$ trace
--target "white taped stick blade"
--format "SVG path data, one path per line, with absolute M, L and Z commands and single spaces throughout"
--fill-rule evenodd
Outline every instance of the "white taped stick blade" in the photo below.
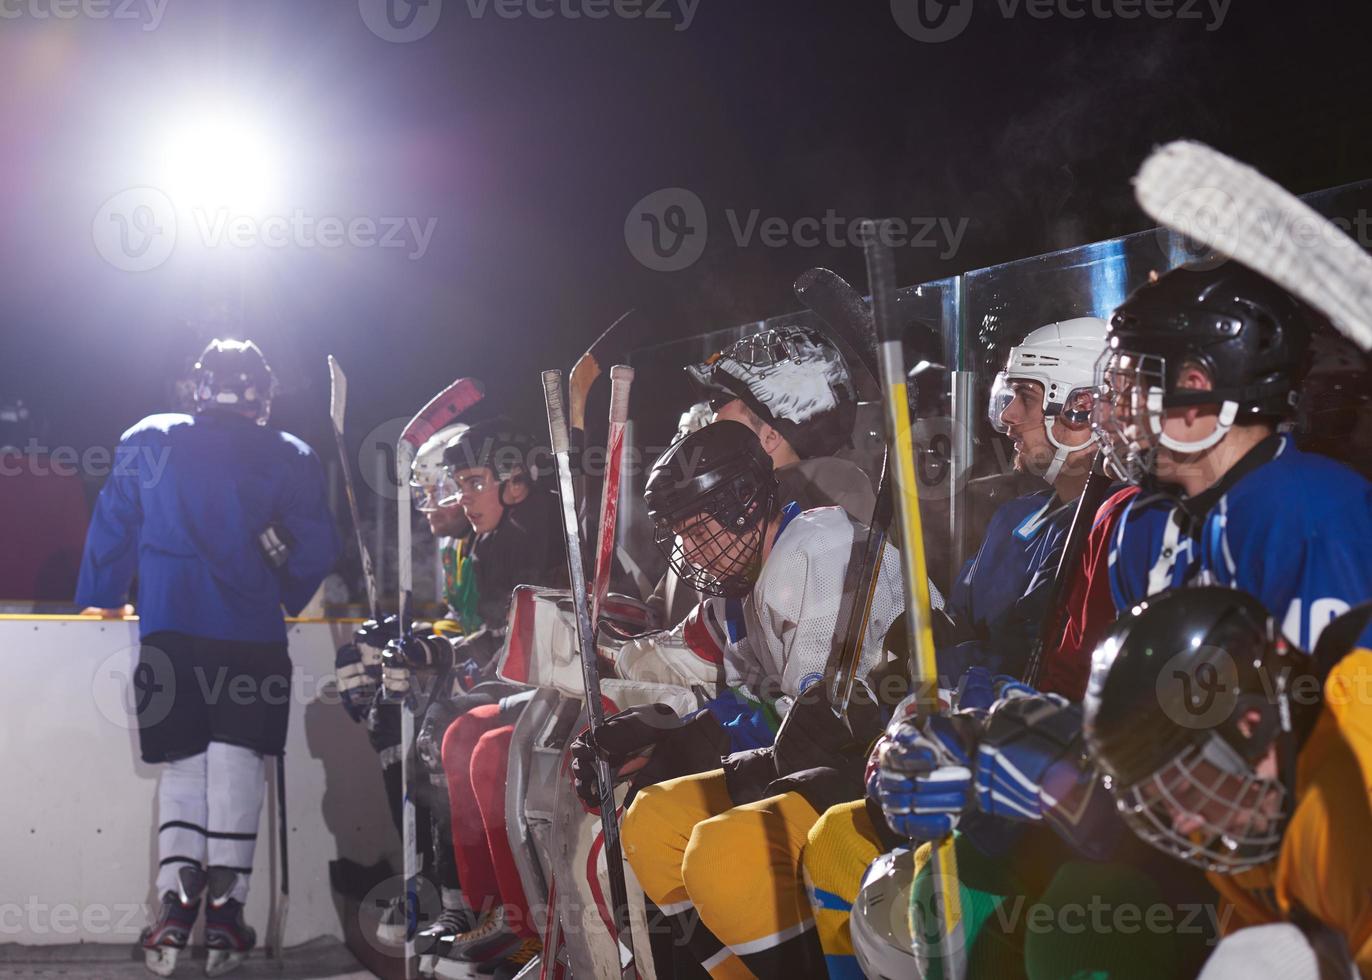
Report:
M 1156 150 L 1143 164 L 1134 180 L 1136 197 L 1142 209 L 1161 224 L 1256 269 L 1329 317 L 1337 328 L 1364 349 L 1372 349 L 1372 259 L 1357 242 L 1330 221 L 1260 172 L 1199 142 L 1177 140 Z
M 562 390 L 562 372 L 556 369 L 542 371 L 542 376 L 549 427 L 549 432 L 552 451 L 556 454 L 569 452 L 569 439 L 564 398 Z
M 330 414 L 335 430 L 341 432 L 344 426 L 347 396 L 347 378 L 341 366 L 333 355 L 328 355 L 327 359 L 330 375 Z
M 610 417 L 611 423 L 624 423 L 628 417 L 629 398 L 634 375 L 634 369 L 626 365 L 616 365 L 611 370 L 611 394 Z

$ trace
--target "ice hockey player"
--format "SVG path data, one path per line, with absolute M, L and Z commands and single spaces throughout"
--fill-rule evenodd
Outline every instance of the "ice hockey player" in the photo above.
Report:
M 1149 595 L 1184 583 L 1213 582 L 1248 591 L 1265 603 L 1294 643 L 1311 650 L 1325 624 L 1364 598 L 1372 575 L 1372 484 L 1347 467 L 1328 458 L 1300 451 L 1290 435 L 1276 431 L 1295 403 L 1293 392 L 1305 370 L 1311 335 L 1329 326 L 1312 310 L 1254 270 L 1231 260 L 1209 270 L 1180 266 L 1134 292 L 1112 317 L 1097 421 L 1117 459 L 1146 492 L 1126 505 L 1112 550 L 1110 580 L 1117 610 L 1122 613 Z M 1147 493 L 1155 483 L 1169 486 L 1178 493 Z
M 1038 327 L 1009 351 L 1005 369 L 994 379 L 987 413 L 994 428 L 1014 441 L 1013 467 L 1040 477 L 1050 486 L 1003 504 L 993 515 L 980 549 L 954 582 L 947 609 L 963 641 L 937 652 L 944 688 L 953 689 L 973 665 L 986 672 L 1020 676 L 1046 610 L 1045 604 L 1066 533 L 1096 450 L 1090 427 L 1096 364 L 1105 347 L 1106 324 L 1098 318 L 1075 318 Z M 866 800 L 857 799 L 831 807 L 811 830 L 803 859 L 805 878 L 829 972 L 832 977 L 859 976 L 847 919 L 863 872 L 878 855 L 898 843 L 880 819 L 870 816 Z
M 837 506 L 809 510 L 780 499 L 771 461 L 756 435 L 745 424 L 727 420 L 713 423 L 675 444 L 653 467 L 644 492 L 661 546 L 679 575 L 708 598 L 679 628 L 629 642 L 616 653 L 618 676 L 716 691 L 732 686 L 760 704 L 774 727 L 781 720 L 775 746 L 731 755 L 723 768 L 653 784 L 653 757 L 634 779 L 639 790 L 623 822 L 624 851 L 647 895 L 671 920 L 699 962 L 715 976 L 810 974 L 823 970 L 797 865 L 806 832 L 823 809 L 778 779 L 801 771 L 830 765 L 854 751 L 864 751 L 822 698 L 797 698 L 820 681 L 834 641 L 847 562 L 865 530 Z M 865 676 L 880 657 L 880 638 L 904 604 L 896 556 L 887 546 L 859 669 Z M 606 730 L 627 770 L 643 766 L 637 757 L 677 727 L 633 709 L 608 719 Z M 582 799 L 595 798 L 594 769 L 583 738 L 574 747 L 574 774 Z M 755 901 L 738 881 L 773 882 L 777 898 Z M 857 794 L 845 784 L 838 799 Z
M 1324 325 L 1316 314 L 1258 273 L 1231 260 L 1211 269 L 1180 267 L 1139 288 L 1111 319 L 1095 418 L 1119 466 L 1145 485 L 1119 519 L 1108 568 L 1115 603 L 1121 612 L 1168 588 L 1217 583 L 1247 591 L 1261 602 L 1291 641 L 1309 650 L 1330 620 L 1366 599 L 1372 586 L 1372 485 L 1342 464 L 1299 451 L 1276 427 L 1289 409 L 1310 334 Z M 926 839 L 961 813 L 949 788 L 955 773 L 980 768 L 980 750 L 970 754 L 956 731 L 940 723 L 926 733 L 913 723 L 897 726 L 883 755 L 879 788 L 888 825 L 903 834 Z M 1057 812 L 1038 788 L 1055 758 L 1076 739 L 1078 729 L 1045 707 L 1040 718 L 1025 720 L 1021 753 L 994 745 L 992 768 L 1012 773 L 1024 803 L 1002 808 L 992 795 L 978 798 L 1002 817 L 1024 809 Z
M 282 754 L 287 730 L 292 674 L 282 610 L 294 614 L 304 607 L 338 557 L 339 539 L 327 504 L 322 467 L 306 443 L 267 426 L 275 380 L 260 350 L 251 341 L 215 340 L 205 348 L 194 368 L 196 414 L 150 415 L 123 434 L 116 452 L 117 463 L 99 498 L 88 534 L 76 599 L 81 606 L 115 610 L 126 602 L 131 581 L 137 572 L 141 644 L 137 670 L 139 742 L 142 761 L 159 765 L 158 914 L 141 939 L 149 970 L 170 976 L 205 899 L 209 975 L 218 975 L 236 967 L 256 940 L 243 918 L 265 785 L 265 756 Z
M 527 960 L 540 949 L 506 831 L 504 789 L 513 724 L 522 705 L 509 686 L 493 683 L 495 656 L 504 638 L 511 596 L 517 584 L 553 586 L 565 583 L 566 574 L 553 493 L 539 483 L 542 461 L 533 441 L 504 417 L 476 423 L 446 445 L 440 504 L 460 506 L 473 532 L 457 575 L 464 592 L 462 621 L 467 634 L 455 645 L 454 657 L 467 662 L 466 681 L 434 701 L 425 714 L 418 739 L 421 759 L 445 772 L 452 820 L 452 839 L 465 899 L 477 922 L 454 922 L 433 946 L 422 966 L 438 976 L 467 976 L 480 966 Z
M 1216 586 L 1174 590 L 1145 601 L 1117 622 L 1095 653 L 1082 722 L 1091 759 L 1103 776 L 1123 819 L 1139 838 L 1165 854 L 1205 870 L 1223 898 L 1234 906 L 1237 932 L 1219 945 L 1206 969 L 1225 967 L 1227 977 L 1246 959 L 1251 975 L 1294 975 L 1294 963 L 1328 959 L 1318 976 L 1372 975 L 1372 900 L 1365 885 L 1372 874 L 1372 854 L 1360 839 L 1368 823 L 1372 730 L 1367 692 L 1372 678 L 1372 603 L 1365 602 L 1328 625 L 1317 648 L 1309 654 L 1288 640 L 1261 601 L 1239 591 Z
M 352 719 L 366 724 L 370 740 L 379 757 L 388 804 L 397 833 L 401 833 L 403 800 L 399 703 L 381 698 L 382 658 L 386 643 L 399 633 L 393 616 L 382 622 L 368 621 L 354 633 L 353 640 L 337 650 L 335 669 L 342 704 Z M 460 573 L 463 544 L 470 528 L 459 505 L 439 506 L 439 489 L 443 477 L 442 456 L 446 444 L 467 428 L 460 422 L 440 430 L 420 447 L 412 464 L 409 489 L 414 508 L 424 516 L 437 545 L 445 575 L 444 596 L 448 605 L 448 621 L 433 624 L 441 633 L 459 635 L 463 597 L 474 594 L 471 588 L 464 589 Z M 429 776 L 437 791 L 416 795 L 417 844 L 425 867 L 435 876 L 444 912 L 417 937 L 417 948 L 426 947 L 438 938 L 424 933 L 453 931 L 464 908 L 451 847 L 451 829 L 441 771 Z M 403 943 L 407 924 L 403 896 L 396 895 L 382 913 L 378 926 L 378 939 L 389 946 Z
M 709 396 L 715 419 L 742 422 L 755 432 L 772 462 L 781 500 L 797 502 L 803 510 L 838 504 L 859 522 L 870 522 L 875 498 L 870 478 L 855 464 L 834 455 L 849 446 L 856 418 L 857 402 L 849 366 L 833 343 L 818 330 L 793 326 L 768 329 L 739 340 L 701 365 L 688 366 L 688 372 Z

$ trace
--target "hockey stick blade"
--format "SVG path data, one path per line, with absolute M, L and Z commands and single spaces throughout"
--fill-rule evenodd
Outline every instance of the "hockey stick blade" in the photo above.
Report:
M 1156 150 L 1143 164 L 1134 180 L 1135 195 L 1142 209 L 1165 226 L 1256 269 L 1329 317 L 1335 327 L 1365 350 L 1372 349 L 1372 259 L 1357 242 L 1294 195 L 1254 169 L 1197 141 L 1174 141 Z
M 793 282 L 793 292 L 799 300 L 826 324 L 829 335 L 844 354 L 861 385 L 858 395 L 862 401 L 878 401 L 882 394 L 877 378 L 877 339 L 871 310 L 865 298 L 840 275 L 826 268 L 817 267 L 805 271 Z
M 568 379 L 568 407 L 569 425 L 571 429 L 585 431 L 585 407 L 591 389 L 604 370 L 605 365 L 613 363 L 618 346 L 610 343 L 610 336 L 635 312 L 631 309 L 624 313 L 605 329 L 575 363 Z
M 480 381 L 470 378 L 459 378 L 428 402 L 405 428 L 400 438 L 417 449 L 435 433 L 458 418 L 483 398 L 485 393 L 484 385 Z
M 330 413 L 334 429 L 339 433 L 343 433 L 347 393 L 347 379 L 339 363 L 331 353 L 327 358 L 330 375 Z
M 380 612 L 378 587 L 373 563 L 365 542 L 352 472 L 348 457 L 344 435 L 347 395 L 347 379 L 337 359 L 328 354 L 327 359 L 330 375 L 330 414 L 344 482 L 345 495 L 354 529 L 368 602 L 370 617 L 378 620 Z

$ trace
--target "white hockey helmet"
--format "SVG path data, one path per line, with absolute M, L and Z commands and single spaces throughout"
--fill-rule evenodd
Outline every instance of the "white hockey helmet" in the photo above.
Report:
M 906 848 L 898 848 L 876 858 L 865 872 L 850 915 L 850 931 L 855 954 L 862 972 L 871 980 L 910 980 L 923 977 L 924 973 L 915 956 L 909 916 L 910 895 L 914 876 L 913 852 Z
M 1013 381 L 1034 381 L 1043 387 L 1043 413 L 1046 436 L 1056 451 L 1044 479 L 1051 484 L 1071 454 L 1097 448 L 1094 439 L 1077 446 L 1064 445 L 1054 436 L 1054 422 L 1059 415 L 1075 423 L 1089 423 L 1096 390 L 1096 364 L 1106 346 L 1106 322 L 1096 317 L 1080 317 L 1047 324 L 1032 331 L 1009 352 L 1005 369 L 998 374 L 993 385 L 988 406 L 988 416 L 993 427 L 1002 434 L 1009 432 L 1002 416 L 1014 398 Z M 1084 400 L 1078 397 L 1083 394 L 1090 396 Z
M 468 424 L 456 423 L 439 430 L 418 448 L 412 463 L 409 485 L 414 506 L 418 511 L 425 513 L 438 509 L 439 486 L 446 474 L 443 465 L 443 455 L 445 447 L 469 428 Z

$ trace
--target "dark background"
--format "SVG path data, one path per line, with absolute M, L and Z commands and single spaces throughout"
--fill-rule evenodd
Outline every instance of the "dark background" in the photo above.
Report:
M 457 374 L 485 379 L 490 403 L 541 431 L 540 368 L 565 367 L 621 311 L 636 306 L 649 340 L 683 336 L 796 309 L 789 284 L 804 267 L 825 264 L 862 283 L 860 249 L 737 247 L 722 216 L 726 207 L 792 219 L 825 214 L 966 217 L 970 225 L 956 255 L 912 248 L 898 252 L 899 281 L 906 284 L 1146 228 L 1127 181 L 1151 146 L 1176 137 L 1196 137 L 1259 167 L 1298 193 L 1372 176 L 1372 126 L 1364 3 L 1294 4 L 1233 0 L 1217 30 L 1197 20 L 1002 17 L 996 2 L 978 2 L 969 29 L 946 44 L 919 43 L 899 30 L 886 1 L 701 0 L 688 31 L 663 21 L 473 18 L 462 0 L 447 0 L 436 31 L 413 44 L 388 43 L 371 33 L 351 0 L 171 0 L 156 31 L 132 20 L 19 16 L 0 20 L 3 203 L 0 396 L 23 396 L 45 421 L 48 445 L 109 445 L 142 414 L 171 407 L 171 382 L 213 333 L 247 334 L 263 346 L 284 384 L 273 420 L 328 452 L 326 352 L 338 356 L 352 379 L 349 419 L 356 439 L 384 419 L 409 415 Z M 147 146 L 159 124 L 210 91 L 258 110 L 279 137 L 286 162 L 281 201 L 317 215 L 400 215 L 439 219 L 427 256 L 412 262 L 399 250 L 184 250 L 153 272 L 123 273 L 104 262 L 92 247 L 91 219 L 110 194 L 147 182 Z M 650 272 L 625 247 L 624 217 L 644 194 L 679 185 L 704 200 L 713 232 L 702 259 L 681 273 Z

